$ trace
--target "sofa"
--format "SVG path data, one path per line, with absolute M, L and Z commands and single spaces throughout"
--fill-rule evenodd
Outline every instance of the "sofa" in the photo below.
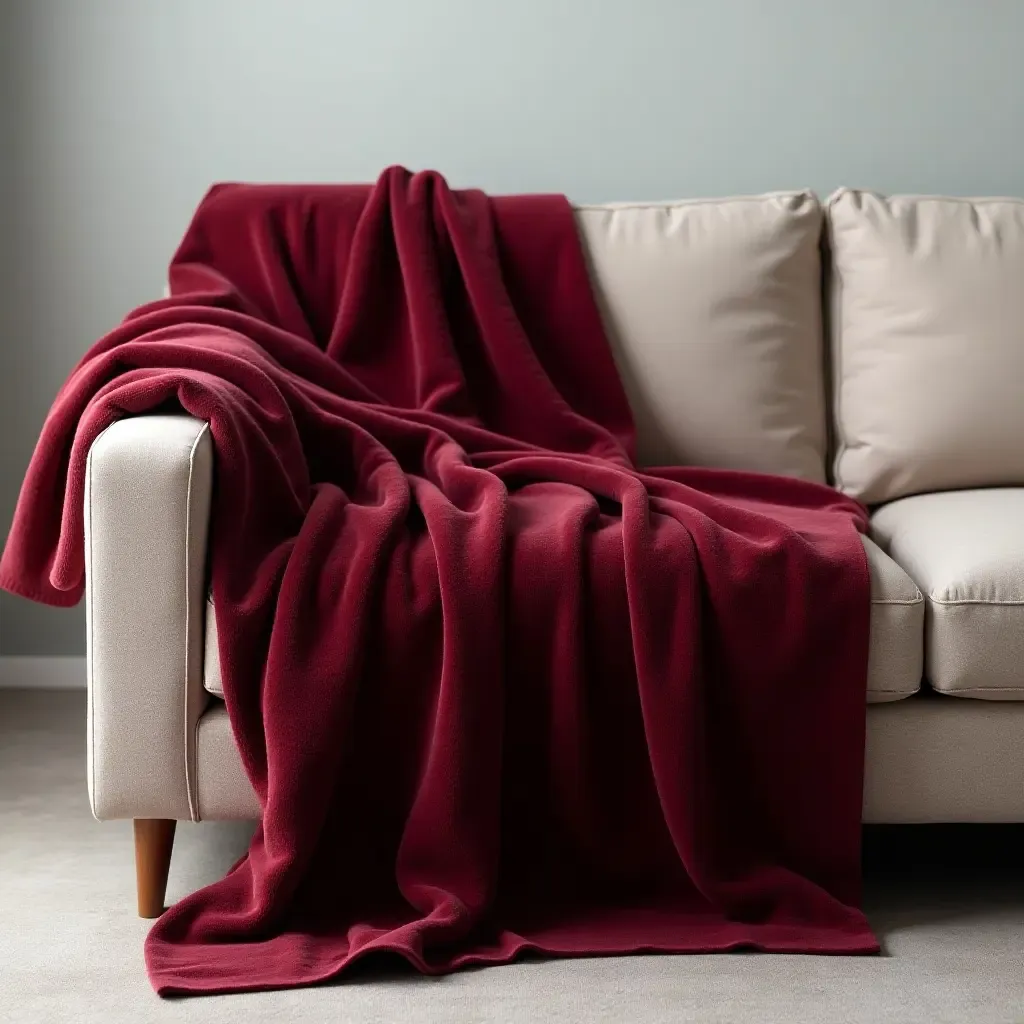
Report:
M 867 504 L 871 533 L 862 537 L 871 577 L 870 647 L 866 689 L 867 731 L 863 817 L 869 823 L 1024 822 L 1024 201 L 894 197 L 843 189 L 823 203 L 806 190 L 717 200 L 578 206 L 574 212 L 606 329 L 635 417 L 642 465 L 701 465 L 794 476 L 829 484 Z M 216 475 L 215 451 L 207 423 L 172 412 L 122 419 L 97 438 L 89 453 L 85 518 L 88 650 L 88 774 L 91 805 L 97 819 L 134 818 L 139 913 L 151 917 L 161 913 L 176 820 L 258 819 L 260 811 L 233 740 L 221 686 L 216 629 L 207 576 L 208 521 Z

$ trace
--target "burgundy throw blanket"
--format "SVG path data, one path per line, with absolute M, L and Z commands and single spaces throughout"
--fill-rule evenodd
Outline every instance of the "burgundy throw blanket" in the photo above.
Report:
M 631 416 L 602 330 L 569 203 L 561 196 L 488 197 L 477 191 L 450 191 L 439 175 L 392 168 L 373 187 L 216 186 L 203 202 L 170 268 L 171 298 L 141 307 L 89 351 L 57 397 L 30 465 L 0 569 L 3 588 L 52 605 L 73 605 L 83 594 L 83 482 L 88 446 L 111 421 L 174 404 L 210 422 L 217 455 L 211 567 L 227 712 L 264 815 L 247 854 L 223 880 L 179 902 L 152 928 L 145 951 L 151 980 L 161 994 L 268 988 L 325 980 L 373 950 L 399 953 L 424 973 L 508 960 L 530 950 L 557 955 L 736 949 L 847 953 L 878 949 L 858 904 L 869 584 L 862 543 L 863 509 L 828 488 L 793 480 L 698 468 L 636 469 Z

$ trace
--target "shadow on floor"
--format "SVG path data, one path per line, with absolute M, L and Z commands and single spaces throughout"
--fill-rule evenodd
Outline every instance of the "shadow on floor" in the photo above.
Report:
M 905 928 L 963 924 L 981 917 L 1024 915 L 1024 824 L 938 824 L 898 826 L 865 826 L 863 848 L 865 909 L 885 948 L 886 937 Z

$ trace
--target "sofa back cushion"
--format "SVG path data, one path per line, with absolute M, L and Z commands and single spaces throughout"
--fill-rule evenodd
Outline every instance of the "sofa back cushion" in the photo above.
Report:
M 642 465 L 697 465 L 761 471 L 820 481 L 825 479 L 826 423 L 824 400 L 820 251 L 822 208 L 812 194 L 800 192 L 721 200 L 577 207 L 577 221 L 610 342 L 632 407 L 638 431 L 638 455 Z
M 833 264 L 831 334 L 836 444 L 835 479 L 837 487 L 871 504 L 919 492 L 1024 483 L 1024 202 L 1006 199 L 955 199 L 932 197 L 884 197 L 865 192 L 840 190 L 827 203 L 828 232 Z

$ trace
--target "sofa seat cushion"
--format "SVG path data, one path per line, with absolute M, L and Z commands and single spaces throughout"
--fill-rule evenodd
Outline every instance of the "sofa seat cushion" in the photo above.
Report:
M 1024 700 L 1024 487 L 943 492 L 907 497 L 878 508 L 872 518 L 873 534 L 923 591 L 926 601 L 925 644 L 925 676 L 935 690 L 952 695 L 999 700 Z
M 922 594 L 905 572 L 869 538 L 863 537 L 871 580 L 870 643 L 867 688 L 867 703 L 878 703 L 897 700 L 910 696 L 918 690 L 922 676 L 924 607 Z M 223 697 L 223 686 L 218 653 L 216 619 L 212 602 L 208 602 L 206 620 L 205 687 L 213 695 Z
M 811 193 L 797 192 L 723 199 L 576 207 L 576 220 L 606 332 L 635 417 L 639 461 L 644 465 L 699 465 L 787 475 L 825 481 L 826 428 L 820 249 L 823 212 Z

